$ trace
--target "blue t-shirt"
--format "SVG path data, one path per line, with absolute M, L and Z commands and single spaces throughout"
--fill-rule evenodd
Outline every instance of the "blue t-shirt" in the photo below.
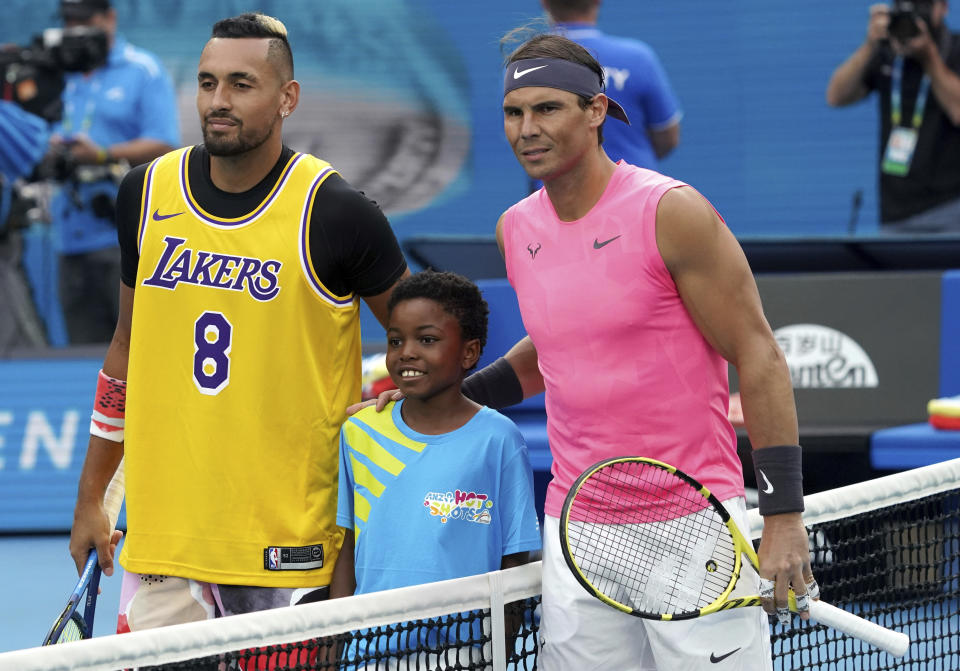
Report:
M 650 46 L 638 40 L 607 35 L 590 24 L 557 23 L 554 31 L 580 44 L 593 54 L 604 69 L 607 94 L 621 104 L 631 122 L 630 126 L 612 118 L 603 127 L 603 147 L 607 155 L 615 162 L 622 159 L 635 166 L 657 170 L 658 160 L 647 134 L 647 130 L 662 130 L 680 121 L 682 112 L 661 63 Z
M 485 406 L 461 428 L 442 435 L 426 435 L 413 431 L 401 418 L 402 400 L 380 413 L 368 407 L 347 420 L 341 430 L 337 524 L 355 531 L 356 594 L 474 575 L 499 569 L 503 555 L 540 549 L 542 543 L 534 502 L 532 472 L 525 444 L 519 430 L 510 420 Z
M 357 594 L 480 574 L 499 569 L 503 555 L 541 549 L 540 530 L 534 504 L 532 472 L 525 444 L 519 430 L 510 420 L 485 406 L 460 429 L 441 435 L 425 435 L 412 430 L 401 418 L 402 400 L 379 413 L 369 406 L 346 421 L 341 430 L 337 524 L 354 532 Z M 375 654 L 411 654 L 413 650 L 435 649 L 454 643 L 471 647 L 482 639 L 482 622 L 477 613 L 464 613 L 462 619 L 433 620 L 389 633 L 362 631 L 364 637 L 350 644 L 344 652 L 347 669 Z
M 63 117 L 53 130 L 67 139 L 76 134 L 85 134 L 96 144 L 102 147 L 141 138 L 157 140 L 176 148 L 179 144 L 179 124 L 172 80 L 155 56 L 130 44 L 119 35 L 115 40 L 106 64 L 90 73 L 68 73 L 63 97 Z M 118 186 L 111 178 L 76 185 L 79 207 L 70 191 L 74 185 L 68 184 L 52 202 L 53 221 L 57 228 L 60 252 L 68 254 L 86 252 L 117 245 L 117 231 L 113 218 L 96 215 L 91 204 L 98 196 L 115 202 Z

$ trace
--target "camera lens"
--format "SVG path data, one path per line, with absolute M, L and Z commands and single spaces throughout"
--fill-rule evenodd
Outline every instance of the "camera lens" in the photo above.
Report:
M 888 33 L 890 37 L 898 42 L 906 42 L 920 34 L 916 24 L 917 14 L 912 10 L 896 10 L 891 12 Z

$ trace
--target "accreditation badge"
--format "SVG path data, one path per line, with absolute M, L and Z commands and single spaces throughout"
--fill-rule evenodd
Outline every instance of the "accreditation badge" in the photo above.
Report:
M 889 175 L 904 176 L 908 174 L 918 139 L 918 132 L 917 128 L 893 127 L 888 140 L 882 166 L 882 172 Z

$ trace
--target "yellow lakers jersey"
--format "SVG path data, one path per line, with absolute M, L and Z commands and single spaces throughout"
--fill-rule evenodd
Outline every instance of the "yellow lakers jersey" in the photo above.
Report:
M 131 572 L 181 576 L 216 583 L 282 587 L 327 585 L 343 536 L 335 523 L 338 433 L 347 405 L 359 399 L 360 345 L 357 297 L 334 295 L 323 286 L 313 269 L 308 243 L 311 208 L 324 206 L 315 200 L 320 186 L 334 171 L 330 165 L 310 155 L 294 153 L 264 201 L 243 217 L 223 220 L 203 210 L 190 192 L 189 147 L 160 157 L 148 168 L 143 189 L 138 243 L 140 255 L 135 290 L 129 364 L 125 442 L 128 530 L 120 562 Z

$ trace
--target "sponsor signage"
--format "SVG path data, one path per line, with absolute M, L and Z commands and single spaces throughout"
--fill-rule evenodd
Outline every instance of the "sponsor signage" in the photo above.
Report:
M 90 415 L 101 359 L 51 359 L 46 360 L 0 361 L 0 532 L 63 532 L 70 530 L 78 481 L 88 442 Z
M 798 389 L 859 388 L 878 388 L 878 376 L 874 365 L 868 354 L 852 337 L 838 330 L 819 324 L 795 324 L 776 329 L 774 334 L 779 345 L 785 354 L 790 372 L 793 388 Z
M 889 272 L 877 273 L 844 273 L 760 275 L 756 278 L 765 313 L 788 363 L 795 393 L 801 432 L 842 428 L 866 432 L 885 427 L 926 421 L 926 403 L 937 396 L 939 385 L 939 368 L 942 272 Z M 735 371 L 731 366 L 731 381 L 737 386 Z

